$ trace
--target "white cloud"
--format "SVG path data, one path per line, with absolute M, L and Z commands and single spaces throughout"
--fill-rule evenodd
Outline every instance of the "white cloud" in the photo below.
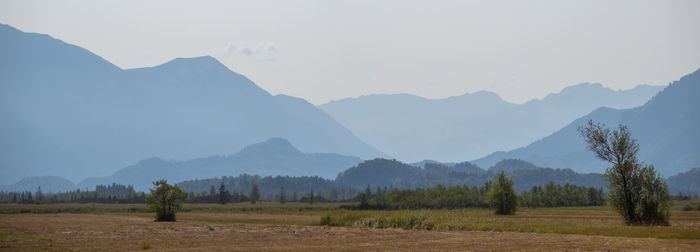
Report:
M 226 57 L 243 56 L 247 56 L 254 57 L 267 60 L 272 58 L 278 50 L 275 42 L 268 42 L 244 45 L 238 44 L 231 42 L 223 49 L 222 56 Z

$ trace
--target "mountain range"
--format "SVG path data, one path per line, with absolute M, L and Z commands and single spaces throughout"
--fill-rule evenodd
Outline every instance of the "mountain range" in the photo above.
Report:
M 542 167 L 563 168 L 554 172 L 602 173 L 608 165 L 598 160 L 587 150 L 576 129 L 590 119 L 613 127 L 626 124 L 641 146 L 640 159 L 655 166 L 665 177 L 700 166 L 700 103 L 700 73 L 696 71 L 665 87 L 641 85 L 629 90 L 615 91 L 598 84 L 579 84 L 550 95 L 521 104 L 508 103 L 494 93 L 480 92 L 442 99 L 428 99 L 411 95 L 373 95 L 336 101 L 316 107 L 302 99 L 283 95 L 273 96 L 245 77 L 230 70 L 212 57 L 178 58 L 158 66 L 124 70 L 84 49 L 41 34 L 25 33 L 6 25 L 0 25 L 0 157 L 0 184 L 32 185 L 37 181 L 64 186 L 66 181 L 81 181 L 79 188 L 89 188 L 97 184 L 126 183 L 144 189 L 155 179 L 166 178 L 173 181 L 243 174 L 336 177 L 341 184 L 346 178 L 361 184 L 374 180 L 411 186 L 422 186 L 446 181 L 450 183 L 481 183 L 498 169 L 511 173 L 512 164 L 532 163 L 527 170 Z M 409 165 L 400 161 L 374 158 L 389 156 L 404 160 L 424 160 Z M 524 176 L 538 181 L 536 173 Z M 363 181 L 352 174 L 368 175 Z M 452 171 L 462 177 L 451 178 Z M 388 171 L 393 178 L 381 174 Z M 470 162 L 456 162 L 479 158 Z
M 565 127 L 552 134 L 521 148 L 505 152 L 497 152 L 472 162 L 482 167 L 487 167 L 506 158 L 517 158 L 526 160 L 540 166 L 563 168 L 570 168 L 579 172 L 602 172 L 610 165 L 599 160 L 586 148 L 584 140 L 577 131 L 579 127 L 584 125 L 590 120 L 604 124 L 614 129 L 621 125 L 626 125 L 630 130 L 633 138 L 637 139 L 640 146 L 639 156 L 641 161 L 654 165 L 661 174 L 666 177 L 700 166 L 700 69 L 673 82 L 647 102 L 641 106 L 629 109 L 600 108 L 574 121 Z
M 444 161 L 455 161 L 476 159 L 497 151 L 514 149 L 533 142 L 565 126 L 575 119 L 585 115 L 598 107 L 629 108 L 642 105 L 663 88 L 663 86 L 640 85 L 630 90 L 615 91 L 598 84 L 583 83 L 565 88 L 561 92 L 548 95 L 542 99 L 535 99 L 522 104 L 515 104 L 504 101 L 497 94 L 484 91 L 441 99 L 429 99 L 407 94 L 381 95 L 372 95 L 343 99 L 318 106 L 337 120 L 369 144 L 400 160 L 409 161 L 421 160 L 427 158 Z
M 6 25 L 0 25 L 0 119 L 0 184 L 12 183 L 24 177 L 40 175 L 56 175 L 76 181 L 95 176 L 106 176 L 136 161 L 155 156 L 167 159 L 185 160 L 199 157 L 236 152 L 246 146 L 273 137 L 288 139 L 305 152 L 339 153 L 367 159 L 387 156 L 365 143 L 324 112 L 302 99 L 283 95 L 271 95 L 244 76 L 232 71 L 212 57 L 178 58 L 158 66 L 124 70 L 83 48 L 62 42 L 47 35 L 23 32 Z
M 168 161 L 158 158 L 150 158 L 119 170 L 110 176 L 102 177 L 88 178 L 78 184 L 78 188 L 93 188 L 100 183 L 104 185 L 115 183 L 133 185 L 136 190 L 145 190 L 152 186 L 152 182 L 161 179 L 166 179 L 171 182 L 175 183 L 188 180 L 245 174 L 252 174 L 262 176 L 317 176 L 328 179 L 334 179 L 340 172 L 361 162 L 361 158 L 329 153 L 304 153 L 295 148 L 287 140 L 280 138 L 272 138 L 263 142 L 251 145 L 232 155 L 206 157 L 183 161 Z

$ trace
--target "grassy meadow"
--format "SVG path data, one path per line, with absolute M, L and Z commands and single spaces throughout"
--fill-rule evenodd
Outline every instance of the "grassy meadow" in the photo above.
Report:
M 306 232 L 317 235 L 332 235 L 327 239 L 339 239 L 340 244 L 347 242 L 347 247 L 341 246 L 337 249 L 362 249 L 356 244 L 371 244 L 375 247 L 389 246 L 386 239 L 376 238 L 384 235 L 400 239 L 415 236 L 413 242 L 421 242 L 422 237 L 451 237 L 444 248 L 451 249 L 463 242 L 487 234 L 527 242 L 542 241 L 534 246 L 545 244 L 547 239 L 586 239 L 599 243 L 600 249 L 615 248 L 629 249 L 668 248 L 684 248 L 675 246 L 700 246 L 700 210 L 685 211 L 681 208 L 688 204 L 698 205 L 694 202 L 675 202 L 669 226 L 625 226 L 618 215 L 606 207 L 520 208 L 515 215 L 498 216 L 488 209 L 473 208 L 446 210 L 343 210 L 340 203 L 290 203 L 282 204 L 265 202 L 261 204 L 240 203 L 223 205 L 215 204 L 184 204 L 182 211 L 177 214 L 177 223 L 163 223 L 153 222 L 153 214 L 144 204 L 54 204 L 32 205 L 0 204 L 0 250 L 45 249 L 55 245 L 64 248 L 73 248 L 70 242 L 76 237 L 67 234 L 82 234 L 103 242 L 114 241 L 114 236 L 145 232 L 149 234 L 133 238 L 145 240 L 138 244 L 129 243 L 125 249 L 145 247 L 166 248 L 173 244 L 165 242 L 168 236 L 182 235 L 180 239 L 216 239 L 246 239 L 239 242 L 251 245 L 270 240 L 269 235 L 287 237 L 293 242 L 295 235 Z M 302 249 L 323 248 L 329 246 L 316 238 L 297 237 L 299 241 L 318 242 L 316 247 L 296 247 Z M 202 230 L 209 232 L 220 231 L 222 237 L 212 236 L 200 237 Z M 241 237 L 228 237 L 226 232 L 246 234 Z M 481 244 L 497 246 L 505 241 L 492 241 Z M 343 240 L 346 233 L 358 240 Z M 286 238 L 275 238 L 281 244 L 287 242 Z M 518 249 L 517 243 L 513 243 L 513 248 Z M 369 233 L 377 236 L 367 237 Z

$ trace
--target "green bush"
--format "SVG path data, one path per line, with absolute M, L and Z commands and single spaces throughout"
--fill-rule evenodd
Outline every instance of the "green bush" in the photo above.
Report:
M 186 199 L 187 195 L 184 191 L 182 191 L 178 185 L 173 186 L 168 184 L 166 180 L 161 180 L 153 182 L 156 187 L 155 189 L 150 189 L 150 194 L 146 198 L 146 202 L 151 209 L 156 212 L 156 221 L 176 221 L 175 213 L 183 207 L 178 201 Z
M 513 187 L 514 182 L 510 179 L 506 177 L 505 173 L 502 170 L 497 176 L 493 185 L 491 189 L 488 194 L 489 205 L 493 208 L 495 208 L 495 213 L 501 215 L 514 214 L 516 210 L 518 202 L 518 196 Z

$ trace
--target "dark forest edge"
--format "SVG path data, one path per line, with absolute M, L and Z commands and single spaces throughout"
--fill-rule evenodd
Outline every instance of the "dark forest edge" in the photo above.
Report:
M 514 188 L 519 192 L 522 206 L 529 207 L 542 207 L 576 205 L 583 205 L 587 201 L 582 192 L 588 189 L 587 197 L 592 198 L 594 189 L 601 195 L 603 186 L 603 177 L 599 174 L 579 174 L 567 169 L 541 168 L 525 161 L 513 159 L 503 160 L 487 170 L 466 162 L 450 165 L 435 163 L 426 163 L 419 167 L 388 159 L 376 159 L 363 162 L 343 172 L 334 181 L 315 176 L 293 177 L 286 176 L 266 177 L 244 174 L 237 177 L 225 176 L 218 178 L 185 181 L 176 184 L 189 194 L 184 203 L 219 203 L 223 197 L 225 203 L 250 202 L 250 189 L 256 184 L 259 188 L 259 200 L 269 202 L 278 200 L 283 187 L 286 202 L 309 202 L 313 192 L 312 202 L 359 202 L 361 194 L 366 193 L 365 187 L 377 188 L 383 194 L 401 195 L 409 199 L 406 195 L 445 190 L 457 190 L 462 197 L 471 197 L 461 205 L 470 206 L 483 206 L 483 191 L 477 194 L 494 176 L 496 172 L 503 171 L 514 180 Z M 94 190 L 81 189 L 57 193 L 43 193 L 40 186 L 36 191 L 12 192 L 0 192 L 0 203 L 22 203 L 26 204 L 43 203 L 144 203 L 147 193 L 135 191 L 132 186 L 113 184 L 96 186 Z M 675 200 L 685 200 L 698 198 L 696 179 L 700 174 L 700 169 L 696 168 L 667 179 Z M 379 200 L 376 208 L 383 208 L 385 200 L 369 196 L 368 200 Z M 437 203 L 427 207 L 451 207 L 444 203 Z M 564 196 L 553 196 L 563 190 L 568 200 L 561 200 Z M 444 196 L 454 202 L 454 195 Z M 224 188 L 223 195 L 219 192 L 222 184 Z M 694 193 L 682 193 L 689 190 Z M 376 191 L 370 195 L 376 195 Z

